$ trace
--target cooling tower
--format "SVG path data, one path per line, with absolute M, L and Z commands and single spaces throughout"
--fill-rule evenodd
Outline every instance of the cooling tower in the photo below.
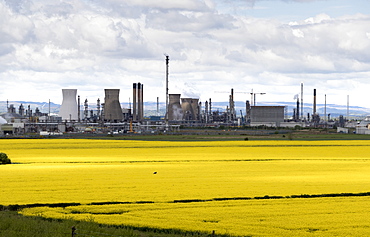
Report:
M 115 122 L 121 121 L 123 119 L 123 115 L 121 106 L 119 100 L 119 89 L 105 89 L 105 97 L 104 114 L 105 118 L 104 119 L 108 121 Z
M 78 108 L 76 98 L 77 93 L 77 89 L 62 89 L 63 99 L 62 104 L 60 108 L 59 115 L 64 120 L 73 120 L 77 121 L 78 119 Z
M 180 94 L 169 94 L 169 104 L 168 111 L 169 109 L 168 119 L 171 121 L 179 121 L 183 119 L 183 113 L 180 102 Z
M 186 120 L 198 120 L 199 115 L 199 111 L 198 106 L 199 99 L 187 98 L 181 98 L 181 103 L 183 114 L 183 119 Z

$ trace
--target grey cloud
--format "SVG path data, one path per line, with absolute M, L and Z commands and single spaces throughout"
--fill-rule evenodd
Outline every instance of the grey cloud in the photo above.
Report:
M 85 11 L 70 14 L 81 6 L 59 3 L 53 6 L 46 4 L 41 7 L 36 4 L 29 8 L 31 13 L 24 14 L 16 11 L 11 7 L 0 2 L 0 18 L 3 25 L 0 24 L 0 32 L 2 36 L 0 39 L 0 56 L 7 54 L 6 60 L 14 61 L 14 63 L 9 62 L 13 68 L 27 68 L 31 70 L 42 70 L 51 71 L 74 70 L 92 67 L 97 63 L 109 64 L 112 57 L 131 58 L 140 57 L 138 58 L 152 57 L 152 53 L 137 23 L 123 18 L 114 18 L 108 15 L 84 10 Z M 35 10 L 31 10 L 36 8 L 41 10 Z M 59 8 L 59 10 L 54 10 L 54 8 Z M 3 56 L 0 60 L 5 60 Z M 103 60 L 104 57 L 109 60 Z
M 121 16 L 133 18 L 140 18 L 143 14 L 147 14 L 152 11 L 166 12 L 171 11 L 186 11 L 203 12 L 212 11 L 209 7 L 204 1 L 194 0 L 171 1 L 163 0 L 152 1 L 142 0 L 128 0 L 124 1 L 120 0 L 107 0 L 103 1 L 95 0 L 91 0 L 95 7 L 92 8 L 98 11 L 105 11 L 115 16 Z
M 29 39 L 32 34 L 33 24 L 31 20 L 26 16 L 17 13 L 13 14 L 5 5 L 0 3 L 0 29 L 1 35 L 0 42 L 4 43 L 16 42 L 20 42 L 24 43 Z
M 175 1 L 159 0 L 155 1 L 139 0 L 128 0 L 126 1 L 128 5 L 140 7 L 144 9 L 172 10 L 176 10 L 197 11 L 206 11 L 208 8 L 208 6 L 204 1 L 200 0 L 189 0 Z M 117 2 L 117 0 L 109 0 L 113 2 Z
M 31 4 L 31 0 L 2 0 L 6 5 L 10 7 L 13 11 L 19 13 L 23 13 L 27 11 L 28 11 L 29 7 Z
M 327 1 L 325 0 L 269 0 L 272 1 L 277 1 L 292 2 L 307 2 L 322 1 Z M 267 1 L 265 0 L 238 0 L 240 1 L 250 3 L 254 3 L 260 1 Z
M 215 1 L 222 2 L 229 4 L 237 4 L 235 3 L 242 4 L 247 4 L 247 5 L 252 7 L 254 6 L 256 2 L 263 1 L 267 1 L 265 0 L 217 0 Z M 292 2 L 307 2 L 322 1 L 326 1 L 324 0 L 268 0 L 271 1 L 275 1 Z
M 57 4 L 47 4 L 42 7 L 42 11 L 44 12 L 46 16 L 51 17 L 56 15 L 59 16 L 67 16 L 72 13 L 73 13 L 74 9 L 73 5 L 63 2 L 61 2 Z
M 183 93 L 196 95 L 196 91 L 189 90 L 188 85 L 201 81 L 198 86 L 221 84 L 225 86 L 231 83 L 283 85 L 287 81 L 294 83 L 312 75 L 313 81 L 320 80 L 332 72 L 344 74 L 354 73 L 347 78 L 355 77 L 356 73 L 370 71 L 370 45 L 369 16 L 357 15 L 331 19 L 328 15 L 313 16 L 305 21 L 286 24 L 276 20 L 226 14 L 221 14 L 203 1 L 196 0 L 180 1 L 168 1 L 167 5 L 160 1 L 128 0 L 86 1 L 82 0 L 54 1 L 44 0 L 15 2 L 0 0 L 0 75 L 9 76 L 16 83 L 23 83 L 33 87 L 37 82 L 48 78 L 48 82 L 55 88 L 68 85 L 97 87 L 128 84 L 133 80 L 152 81 L 153 92 L 160 87 L 158 81 L 163 79 L 164 64 L 163 53 L 167 53 L 171 56 L 170 76 L 177 76 L 179 85 L 184 85 Z M 266 79 L 275 77 L 279 78 L 270 82 Z M 237 3 L 254 3 L 246 0 Z M 186 85 L 180 81 L 186 81 L 190 84 Z
M 198 14 L 184 14 L 180 12 L 176 11 L 169 11 L 165 12 L 152 12 L 147 14 L 146 23 L 147 27 L 172 31 L 176 32 L 181 31 L 202 32 L 216 28 L 231 28 L 235 27 L 232 24 L 233 18 L 230 16 L 207 12 Z

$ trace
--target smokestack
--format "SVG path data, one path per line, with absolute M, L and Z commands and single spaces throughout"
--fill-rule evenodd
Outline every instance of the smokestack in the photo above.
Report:
M 168 125 L 169 115 L 169 104 L 167 103 L 169 103 L 168 99 L 169 100 L 168 88 L 168 84 L 169 68 L 169 57 L 168 55 L 164 55 L 166 56 L 166 113 L 165 115 L 166 125 Z
M 314 92 L 313 96 L 314 95 L 313 110 L 313 115 L 317 114 L 316 113 L 316 90 L 315 88 L 313 94 Z
M 347 95 L 347 121 L 349 121 L 349 95 Z
M 209 120 L 211 123 L 212 119 L 212 101 L 210 97 L 209 99 Z
M 324 119 L 325 117 L 324 121 L 327 122 L 326 117 L 326 93 L 325 96 L 325 101 L 324 114 Z
M 100 119 L 100 100 L 98 97 L 97 102 L 97 115 L 99 121 Z
M 84 106 L 84 120 L 86 121 L 88 117 L 88 101 L 89 100 L 85 99 Z
M 303 120 L 303 81 L 301 84 L 301 120 Z
M 229 108 L 230 108 L 229 112 L 230 116 L 229 118 L 230 120 L 234 120 L 236 116 L 235 112 L 234 99 L 234 91 L 232 87 L 231 92 L 231 93 L 229 97 Z
M 137 92 L 136 85 L 137 87 L 136 83 L 133 83 L 133 113 L 132 111 L 133 116 L 133 120 L 136 121 L 137 119 L 137 115 L 136 117 L 137 111 L 136 111 L 137 109 L 136 99 L 137 97 Z
M 141 97 L 142 92 L 141 87 L 141 83 L 138 83 L 137 92 L 137 119 L 139 121 L 141 121 L 142 117 L 142 106 L 141 99 L 142 95 Z
M 143 94 L 143 89 L 144 85 L 142 83 L 141 86 L 141 96 L 140 100 L 141 104 L 140 107 L 141 105 L 141 115 L 140 119 L 143 120 L 144 118 L 144 109 Z
M 159 97 L 157 97 L 157 116 L 159 116 Z
M 201 116 L 202 106 L 202 102 L 199 102 L 198 105 L 198 116 L 197 120 L 201 120 Z
M 249 101 L 247 99 L 246 104 L 246 118 L 247 122 L 249 122 L 251 109 L 251 105 Z
M 205 104 L 205 122 L 208 123 L 208 114 L 209 116 L 208 107 L 208 101 L 206 101 Z
M 298 122 L 300 117 L 299 108 L 299 98 L 297 98 L 297 104 L 296 115 L 296 119 Z
M 78 94 L 78 122 L 80 122 L 80 97 Z

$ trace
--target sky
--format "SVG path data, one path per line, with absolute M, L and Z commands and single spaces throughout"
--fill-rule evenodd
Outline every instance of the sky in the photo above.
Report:
M 214 101 L 228 101 L 230 90 L 234 89 L 236 102 L 250 100 L 252 90 L 256 95 L 256 102 L 295 102 L 294 96 L 301 93 L 301 82 L 304 86 L 304 102 L 313 103 L 313 89 L 317 89 L 317 104 L 324 103 L 325 97 L 328 104 L 346 105 L 348 97 L 350 105 L 369 107 L 367 96 L 370 80 L 370 1 L 366 0 L 155 0 L 60 0 L 56 1 L 42 0 L 0 0 L 0 101 L 26 101 L 62 103 L 62 89 L 77 89 L 82 101 L 88 99 L 89 103 L 96 103 L 97 98 L 104 99 L 104 89 L 120 89 L 120 103 L 132 101 L 132 83 L 144 83 L 144 101 L 165 101 L 166 70 L 165 55 L 169 55 L 169 93 L 199 99 L 204 102 L 210 98 Z

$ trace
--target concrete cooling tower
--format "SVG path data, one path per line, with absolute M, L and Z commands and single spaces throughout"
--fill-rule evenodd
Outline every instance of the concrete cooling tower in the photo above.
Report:
M 180 102 L 180 94 L 169 94 L 169 101 L 168 114 L 169 112 L 168 119 L 171 121 L 179 121 L 183 119 L 183 113 Z
M 186 120 L 198 120 L 199 115 L 199 111 L 198 106 L 199 99 L 187 98 L 181 98 L 183 115 L 183 119 Z
M 120 90 L 118 89 L 105 89 L 105 101 L 104 114 L 105 118 L 104 119 L 108 121 L 119 121 L 123 120 L 123 115 L 121 106 L 119 100 L 119 94 Z
M 59 115 L 64 120 L 72 120 L 77 121 L 78 119 L 78 107 L 76 99 L 77 91 L 77 89 L 62 89 L 63 99 L 62 104 L 60 108 Z

